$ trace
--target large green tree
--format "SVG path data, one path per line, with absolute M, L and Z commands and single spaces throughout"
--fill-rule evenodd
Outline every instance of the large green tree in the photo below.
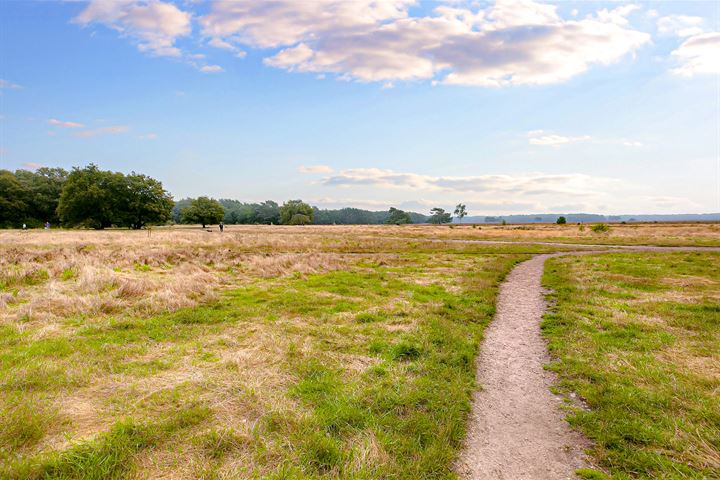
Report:
M 21 183 L 11 171 L 5 170 L 0 170 L 0 226 L 11 227 L 16 227 L 22 224 L 27 215 L 29 204 L 29 193 L 25 186 Z
M 452 221 L 452 217 L 450 213 L 439 207 L 434 207 L 436 208 L 431 209 L 431 215 L 428 221 L 429 223 L 436 224 L 450 223 Z
M 163 187 L 161 182 L 145 175 L 134 172 L 124 178 L 126 186 L 124 193 L 125 197 L 121 216 L 123 225 L 135 229 L 139 229 L 149 224 L 161 224 L 170 220 L 174 203 L 171 196 Z
M 93 163 L 84 168 L 74 168 L 68 177 L 62 192 L 57 209 L 57 213 L 64 224 L 70 226 L 85 226 L 100 229 L 123 223 L 123 204 L 127 202 L 126 193 L 126 184 L 124 175 L 118 172 L 102 171 Z
M 34 171 L 22 170 L 16 170 L 15 176 L 28 193 L 28 201 L 27 222 L 32 225 L 41 225 L 47 222 L 54 224 L 58 223 L 57 209 L 62 191 L 68 176 L 68 172 L 61 168 L 57 168 L 41 167 Z
M 280 207 L 280 223 L 285 224 L 294 224 L 292 222 L 295 215 L 301 215 L 306 216 L 310 221 L 306 223 L 312 223 L 314 213 L 312 207 L 308 204 L 301 201 L 303 200 L 289 200 Z M 294 222 L 304 221 L 304 219 L 297 217 Z
M 389 215 L 385 223 L 390 224 L 396 224 L 396 225 L 413 223 L 408 213 L 402 210 L 392 207 L 389 210 Z
M 74 168 L 64 183 L 57 208 L 57 212 L 63 224 L 70 226 L 84 226 L 101 229 L 115 225 L 138 229 L 149 224 L 158 224 L 166 222 L 170 218 L 173 204 L 170 194 L 163 189 L 161 182 L 145 175 L 134 173 L 127 175 L 121 173 L 101 170 L 94 163 L 84 168 Z M 59 176 L 63 172 L 56 172 L 54 176 Z
M 204 228 L 209 224 L 216 224 L 223 220 L 225 212 L 223 207 L 217 200 L 202 196 L 192 201 L 190 206 L 181 211 L 182 223 L 201 224 Z

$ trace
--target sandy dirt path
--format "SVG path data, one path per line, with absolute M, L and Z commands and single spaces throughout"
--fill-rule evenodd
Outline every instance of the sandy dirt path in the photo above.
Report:
M 571 429 L 565 419 L 565 412 L 561 409 L 562 399 L 550 392 L 556 377 L 542 367 L 551 361 L 544 339 L 541 335 L 540 325 L 546 306 L 541 281 L 545 262 L 548 258 L 557 256 L 628 251 L 720 251 L 718 247 L 603 246 L 602 250 L 588 250 L 537 255 L 515 267 L 500 287 L 495 317 L 486 330 L 477 362 L 477 380 L 480 388 L 474 395 L 465 446 L 456 464 L 456 471 L 463 479 L 549 480 L 577 478 L 575 470 L 590 465 L 584 451 L 590 444 L 579 432 Z M 578 247 L 598 247 L 594 245 L 574 245 Z
M 478 361 L 478 383 L 482 388 L 474 394 L 472 413 L 469 422 L 465 448 L 457 464 L 457 472 L 463 479 L 575 479 L 575 470 L 588 464 L 583 452 L 588 444 L 582 436 L 570 428 L 560 407 L 562 399 L 550 392 L 554 377 L 542 367 L 551 360 L 540 332 L 540 322 L 545 309 L 541 280 L 545 260 L 553 255 L 538 255 L 514 267 L 500 288 L 495 317 L 486 330 Z

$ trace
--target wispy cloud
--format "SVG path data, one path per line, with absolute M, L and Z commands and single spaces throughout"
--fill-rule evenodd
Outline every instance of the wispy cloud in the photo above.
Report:
M 143 140 L 154 140 L 158 137 L 156 133 L 146 133 L 148 134 L 140 135 L 139 134 L 138 139 Z
M 224 70 L 221 66 L 217 65 L 204 65 L 199 68 L 199 70 L 203 73 L 219 73 L 224 71 Z
M 52 118 L 48 120 L 49 124 L 57 127 L 64 128 L 81 128 L 85 126 L 81 123 L 69 121 L 64 121 L 53 118 Z
M 536 130 L 528 132 L 528 142 L 532 145 L 556 147 L 573 143 L 586 142 L 592 140 L 592 137 L 587 135 L 577 136 L 565 136 L 546 132 L 542 130 Z
M 334 171 L 330 166 L 324 165 L 310 165 L 308 166 L 302 165 L 297 167 L 297 171 L 300 173 L 307 174 L 330 173 Z
M 709 33 L 703 33 L 689 37 L 677 49 L 672 52 L 672 57 L 677 61 L 678 66 L 672 69 L 672 72 L 680 76 L 689 77 L 701 74 L 720 74 L 720 36 L 720 32 L 713 32 Z
M 34 171 L 45 166 L 41 164 L 34 162 L 27 162 L 22 164 L 22 169 L 33 171 Z
M 657 22 L 658 32 L 662 35 L 675 35 L 681 37 L 686 37 L 696 35 L 702 33 L 705 21 L 702 17 L 682 15 L 672 15 L 659 18 Z
M 21 86 L 4 79 L 0 79 L 0 89 L 17 89 L 21 88 Z
M 511 193 L 530 195 L 562 194 L 584 195 L 595 189 L 616 181 L 612 179 L 599 178 L 581 174 L 569 174 L 559 175 L 553 174 L 499 175 L 487 175 L 458 177 L 452 176 L 434 176 L 372 168 L 346 169 L 335 175 L 323 178 L 321 183 L 326 186 L 341 187 L 368 186 L 395 189 L 411 189 L 435 191 Z
M 191 33 L 191 14 L 180 9 L 174 4 L 156 0 L 145 2 L 129 0 L 92 0 L 74 20 L 77 24 L 88 25 L 98 23 L 106 26 L 133 40 L 140 51 L 150 53 L 157 56 L 181 57 L 182 51 L 174 45 L 176 40 Z
M 106 135 L 108 134 L 113 135 L 126 133 L 130 128 L 126 126 L 108 126 L 110 127 L 105 127 L 89 130 L 80 131 L 75 133 L 76 136 L 85 138 L 89 137 L 93 137 L 101 135 Z

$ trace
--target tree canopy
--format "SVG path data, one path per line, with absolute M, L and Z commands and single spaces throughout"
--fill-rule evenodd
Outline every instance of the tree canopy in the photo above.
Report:
M 413 223 L 409 214 L 402 210 L 392 207 L 389 210 L 389 214 L 387 219 L 385 223 L 390 224 L 396 224 L 396 225 Z
M 53 224 L 59 223 L 56 211 L 61 193 L 68 174 L 64 169 L 42 167 L 35 171 L 21 170 L 13 172 L 6 170 L 0 170 L 0 226 L 19 226 L 24 223 L 34 227 L 49 222 Z
M 428 221 L 429 223 L 436 224 L 450 223 L 452 221 L 452 217 L 450 213 L 439 207 L 431 208 L 431 215 Z
M 74 168 L 67 178 L 58 202 L 57 212 L 63 224 L 70 226 L 83 226 L 100 229 L 115 225 L 138 229 L 149 224 L 161 224 L 169 220 L 173 202 L 169 193 L 164 190 L 160 182 L 145 175 L 133 173 L 126 175 L 119 172 L 102 171 L 93 163 L 84 168 Z
M 312 223 L 314 212 L 311 206 L 301 200 L 289 200 L 280 207 L 280 223 L 285 224 L 300 224 L 298 223 L 292 223 L 294 218 L 296 222 L 304 222 L 305 219 L 298 217 L 294 217 L 297 215 L 302 215 L 306 217 L 308 221 L 305 223 Z
M 190 224 L 201 224 L 204 228 L 209 224 L 215 224 L 223 221 L 225 211 L 223 207 L 217 200 L 202 196 L 191 202 L 189 206 L 181 211 L 181 218 L 183 223 Z
M 455 209 L 453 214 L 457 217 L 459 222 L 461 222 L 463 217 L 467 215 L 466 205 L 462 204 L 458 204 Z

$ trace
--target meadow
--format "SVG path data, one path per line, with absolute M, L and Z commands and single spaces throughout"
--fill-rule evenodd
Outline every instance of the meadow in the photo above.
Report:
M 571 408 L 570 422 L 586 434 L 595 443 L 591 453 L 615 479 L 646 478 L 650 479 L 717 478 L 720 474 L 720 252 L 674 252 L 670 253 L 619 253 L 555 258 L 550 261 L 545 270 L 545 286 L 553 290 L 554 309 L 545 318 L 543 329 L 551 351 L 558 359 L 548 367 L 559 374 L 559 391 L 576 395 L 584 401 L 580 407 Z
M 452 467 L 461 446 L 475 380 L 475 359 L 485 326 L 492 318 L 498 286 L 513 266 L 533 254 L 581 248 L 521 242 L 560 241 L 574 243 L 720 245 L 717 225 L 618 225 L 599 235 L 572 226 L 307 226 L 301 227 L 229 226 L 223 234 L 195 228 L 160 228 L 147 231 L 0 231 L 0 478 L 454 478 Z M 546 271 L 546 284 L 555 290 L 556 310 L 545 322 L 563 391 L 579 393 L 593 410 L 573 413 L 572 422 L 597 443 L 593 453 L 607 470 L 629 476 L 672 471 L 655 457 L 636 459 L 635 426 L 653 420 L 652 431 L 638 430 L 649 456 L 659 455 L 689 478 L 717 468 L 717 420 L 718 362 L 718 253 L 615 253 L 554 259 Z M 625 399 L 614 386 L 656 381 L 669 389 L 644 395 L 640 414 L 625 426 L 613 424 L 615 402 Z M 669 433 L 672 426 L 655 420 L 669 415 L 686 420 L 678 440 Z M 621 315 L 634 329 L 613 334 L 601 334 Z M 482 244 L 466 240 L 521 240 L 515 244 Z M 612 342 L 613 354 L 604 360 L 605 341 Z M 602 329 L 578 313 L 579 304 Z M 693 393 L 678 401 L 677 388 Z

